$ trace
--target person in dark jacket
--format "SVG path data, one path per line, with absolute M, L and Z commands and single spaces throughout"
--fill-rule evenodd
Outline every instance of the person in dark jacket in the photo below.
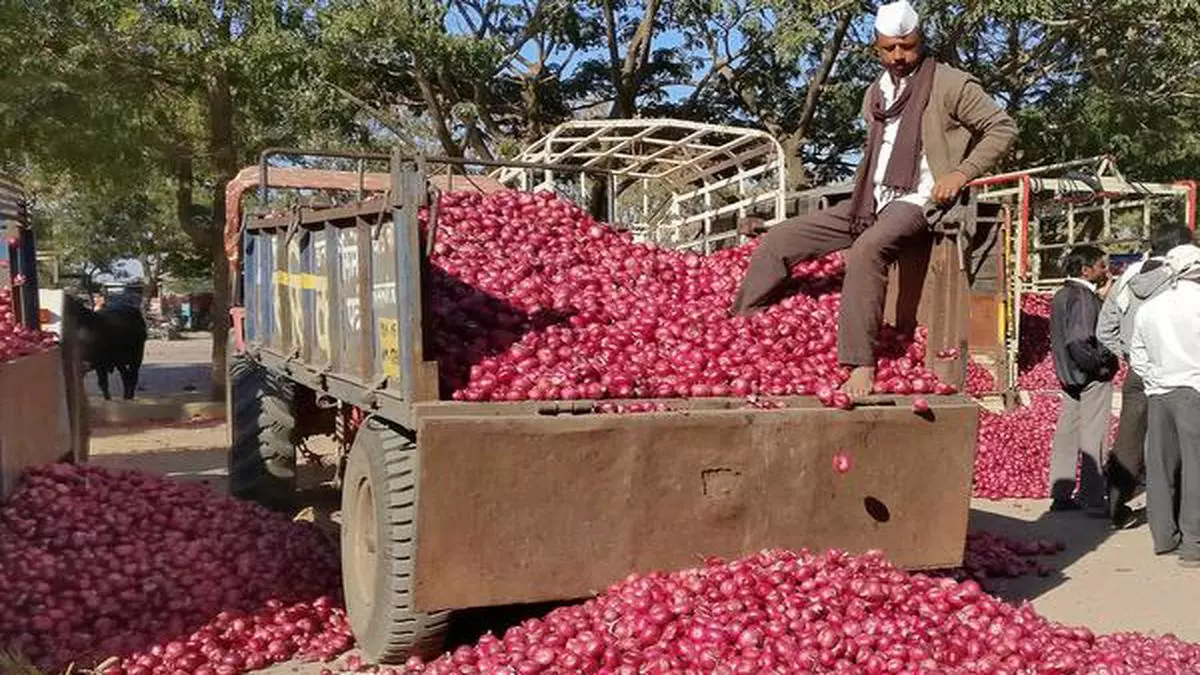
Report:
M 1061 409 L 1054 437 L 1050 469 L 1050 485 L 1054 511 L 1075 510 L 1082 506 L 1102 514 L 1106 512 L 1106 486 L 1102 472 L 1112 399 L 1112 380 L 1119 366 L 1118 357 L 1097 340 L 1096 328 L 1108 277 L 1107 254 L 1095 246 L 1079 246 L 1072 249 L 1064 259 L 1063 267 L 1068 279 L 1052 300 L 1050 323 L 1051 343 L 1056 373 L 1063 391 Z M 1077 499 L 1072 496 L 1076 489 L 1076 467 L 1080 466 Z
M 1170 286 L 1172 272 L 1165 264 L 1165 255 L 1178 246 L 1191 244 L 1194 235 L 1186 225 L 1172 224 L 1160 228 L 1152 235 L 1150 255 L 1147 259 L 1131 265 L 1113 285 L 1102 306 L 1097 329 L 1097 336 L 1101 344 L 1128 361 L 1135 316 L 1140 306 Z M 1121 389 L 1121 408 L 1117 436 L 1105 469 L 1108 486 L 1109 514 L 1114 528 L 1121 529 L 1137 523 L 1127 503 L 1132 498 L 1145 467 L 1144 448 L 1147 431 L 1147 417 L 1148 403 L 1142 378 L 1131 367 Z

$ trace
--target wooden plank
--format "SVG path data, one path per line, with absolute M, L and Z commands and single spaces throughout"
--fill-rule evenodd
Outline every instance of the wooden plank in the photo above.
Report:
M 63 360 L 58 348 L 0 364 L 0 500 L 8 499 L 25 470 L 31 467 L 56 461 L 72 454 L 72 440 L 64 389 Z
M 630 573 L 693 566 L 709 555 L 738 556 L 768 547 L 864 550 L 880 548 L 899 565 L 910 568 L 953 567 L 961 562 L 969 508 L 972 461 L 978 411 L 973 403 L 935 407 L 936 421 L 925 420 L 906 409 L 719 411 L 636 415 L 424 417 L 418 425 L 421 465 L 415 600 L 425 610 L 579 598 L 599 591 Z M 847 474 L 834 473 L 831 457 L 844 450 L 854 465 Z
M 957 245 L 953 237 L 937 234 L 919 246 L 914 246 L 890 269 L 885 308 L 885 321 L 894 325 L 912 324 L 913 320 L 928 329 L 926 364 L 942 381 L 961 387 L 965 378 L 965 359 L 944 359 L 936 356 L 945 350 L 956 349 L 966 353 L 967 323 L 970 311 L 966 275 L 960 268 Z

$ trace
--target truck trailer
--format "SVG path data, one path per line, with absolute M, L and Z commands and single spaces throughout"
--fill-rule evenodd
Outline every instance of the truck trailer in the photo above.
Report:
M 931 412 L 918 416 L 906 396 L 875 396 L 848 410 L 827 408 L 810 396 L 774 397 L 773 407 L 747 406 L 744 397 L 672 399 L 670 411 L 635 414 L 599 414 L 595 400 L 472 402 L 441 399 L 437 363 L 429 357 L 430 237 L 435 237 L 438 191 L 504 189 L 485 178 L 461 179 L 466 165 L 500 165 L 395 152 L 349 156 L 358 172 L 270 167 L 272 152 L 229 184 L 225 235 L 235 287 L 228 399 L 231 487 L 240 496 L 278 503 L 294 480 L 295 445 L 309 434 L 333 434 L 342 446 L 340 543 L 346 607 L 357 642 L 368 657 L 385 663 L 439 651 L 450 614 L 462 609 L 587 598 L 632 573 L 693 566 L 710 556 L 735 557 L 767 548 L 880 550 L 909 570 L 955 567 L 963 560 L 979 409 L 962 395 L 928 396 Z M 968 298 L 960 220 L 947 218 L 936 229 L 927 273 L 920 283 L 918 316 L 929 331 L 927 362 L 961 390 L 965 369 Z M 342 191 L 341 203 L 271 209 L 270 195 L 283 188 Z M 845 449 L 854 455 L 854 471 L 840 475 L 831 458 Z M 258 187 L 258 209 L 243 209 L 244 192 Z M 366 173 L 362 162 L 386 163 L 388 171 Z M 423 234 L 417 217 L 430 207 L 428 234 Z

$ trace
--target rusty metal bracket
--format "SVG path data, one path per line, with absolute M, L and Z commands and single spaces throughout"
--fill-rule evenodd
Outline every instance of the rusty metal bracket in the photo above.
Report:
M 427 258 L 432 256 L 436 240 L 441 190 L 431 185 L 427 184 L 426 197 L 428 201 L 425 254 Z
M 388 212 L 390 206 L 391 189 L 385 192 L 381 203 L 380 208 L 376 216 L 375 222 L 371 227 L 371 235 L 372 241 L 377 241 L 381 232 L 384 219 L 384 215 Z
M 301 225 L 303 216 L 302 211 L 303 207 L 297 204 L 292 206 L 290 210 L 292 217 L 285 232 L 284 239 L 285 246 L 290 245 L 291 241 Z

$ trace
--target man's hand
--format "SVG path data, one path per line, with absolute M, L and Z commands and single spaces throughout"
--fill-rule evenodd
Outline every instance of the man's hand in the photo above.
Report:
M 941 204 L 945 204 L 953 201 L 966 185 L 968 181 L 966 176 L 962 173 L 958 171 L 952 171 L 936 181 L 933 190 L 933 198 L 936 203 Z

